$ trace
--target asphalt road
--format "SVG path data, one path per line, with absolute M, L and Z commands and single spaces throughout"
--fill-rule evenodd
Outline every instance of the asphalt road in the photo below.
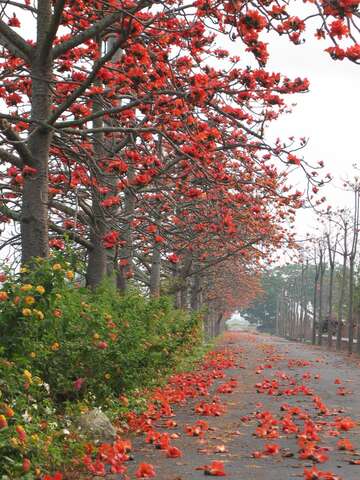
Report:
M 171 430 L 171 434 L 178 433 L 179 437 L 171 442 L 184 453 L 180 458 L 167 458 L 164 452 L 145 442 L 143 435 L 134 440 L 134 460 L 129 467 L 129 478 L 135 478 L 135 472 L 140 462 L 151 463 L 156 471 L 156 478 L 160 480 L 200 480 L 204 478 L 204 471 L 195 469 L 215 461 L 222 461 L 227 478 L 235 480 L 288 480 L 296 478 L 309 480 L 324 479 L 360 480 L 360 466 L 349 462 L 360 459 L 360 365 L 360 359 L 349 358 L 343 353 L 328 353 L 323 349 L 267 336 L 243 332 L 230 334 L 224 343 L 235 353 L 236 367 L 226 370 L 227 379 L 220 379 L 215 382 L 206 401 L 211 402 L 214 394 L 226 408 L 226 412 L 220 416 L 199 417 L 193 410 L 199 399 L 191 400 L 184 405 L 174 408 L 177 427 Z M 205 420 L 211 428 L 199 437 L 190 436 L 185 433 L 185 425 L 192 425 L 199 419 Z M 217 394 L 216 388 L 231 378 L 237 379 L 237 386 L 231 394 Z M 332 476 L 306 476 L 303 471 L 314 466 L 321 471 L 332 472 Z M 353 451 L 340 450 L 338 446 L 339 439 L 348 439 L 354 447 Z M 162 420 L 155 427 L 158 432 L 169 431 Z M 274 448 L 273 454 L 264 453 L 268 448 Z M 305 459 L 300 458 L 305 443 Z M 311 444 L 315 453 L 314 457 L 310 456 Z M 301 437 L 306 442 L 300 445 Z

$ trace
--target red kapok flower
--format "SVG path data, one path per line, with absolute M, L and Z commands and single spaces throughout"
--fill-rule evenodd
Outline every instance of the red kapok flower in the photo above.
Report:
M 141 462 L 136 472 L 136 478 L 151 478 L 156 476 L 156 474 L 154 468 L 152 464 L 142 463 Z
M 167 458 L 177 458 L 182 456 L 182 452 L 179 448 L 171 446 L 170 446 L 167 451 Z

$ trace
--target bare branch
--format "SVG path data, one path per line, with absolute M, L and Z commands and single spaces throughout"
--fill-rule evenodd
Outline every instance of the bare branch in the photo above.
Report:
M 25 42 L 26 41 L 4 22 L 0 19 L 0 44 L 4 46 L 10 53 L 23 59 L 30 64 L 32 59 L 33 53 L 33 48 Z
M 35 161 L 30 152 L 24 141 L 11 127 L 8 121 L 0 117 L 0 130 L 17 152 L 22 160 L 24 164 L 34 167 L 35 165 Z
M 75 232 L 67 230 L 59 226 L 52 222 L 49 222 L 49 229 L 54 232 L 62 235 L 66 234 L 69 238 L 73 240 L 80 245 L 81 245 L 90 250 L 93 248 L 92 244 L 87 240 L 80 235 Z M 7 217 L 15 221 L 20 222 L 21 220 L 21 216 L 20 212 L 16 212 L 7 207 L 5 204 L 0 204 L 0 211 Z
M 15 166 L 21 169 L 23 168 L 24 164 L 21 158 L 14 155 L 8 151 L 3 149 L 0 149 L 0 158 L 2 161 L 10 163 Z

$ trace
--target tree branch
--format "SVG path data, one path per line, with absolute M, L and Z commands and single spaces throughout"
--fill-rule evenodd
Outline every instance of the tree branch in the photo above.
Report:
M 52 48 L 53 42 L 56 36 L 57 31 L 60 24 L 63 12 L 67 0 L 57 0 L 54 10 L 53 16 L 52 16 L 50 25 L 45 38 L 41 46 L 39 46 L 40 50 L 40 57 L 46 57 L 49 52 Z
M 50 125 L 52 125 L 62 113 L 66 111 L 76 100 L 92 83 L 95 78 L 97 73 L 106 62 L 110 60 L 116 51 L 120 48 L 126 37 L 122 36 L 106 54 L 98 60 L 96 61 L 92 70 L 87 79 L 70 95 L 63 104 L 59 106 L 57 110 L 51 116 L 47 123 Z
M 23 163 L 30 166 L 35 167 L 35 161 L 30 152 L 24 141 L 11 127 L 10 123 L 4 118 L 0 118 L 0 130 L 19 155 Z
M 89 241 L 85 239 L 80 235 L 75 232 L 70 231 L 63 228 L 59 226 L 52 222 L 49 222 L 49 229 L 54 232 L 62 235 L 66 234 L 70 238 L 79 244 L 90 250 L 94 247 Z M 21 220 L 21 214 L 10 209 L 4 204 L 0 204 L 0 211 L 7 217 L 15 221 L 20 222 Z
M 21 58 L 30 64 L 32 59 L 33 53 L 33 48 L 25 42 L 25 40 L 12 29 L 4 22 L 0 19 L 0 44 L 4 46 L 10 53 Z
M 11 5 L 20 8 L 20 9 L 29 11 L 35 13 L 37 13 L 37 9 L 29 5 L 26 5 L 22 3 L 16 1 L 8 0 L 0 0 L 0 4 L 6 4 L 6 6 Z
M 88 40 L 93 38 L 99 35 L 121 18 L 123 16 L 127 14 L 131 16 L 135 14 L 140 10 L 147 6 L 150 6 L 153 2 L 146 0 L 141 0 L 138 5 L 128 11 L 129 12 L 120 9 L 113 13 L 106 16 L 97 22 L 90 28 L 76 35 L 70 39 L 60 44 L 53 48 L 53 53 L 52 55 L 54 59 L 57 58 L 65 53 L 69 50 L 74 48 Z
M 4 149 L 0 149 L 0 159 L 3 161 L 10 163 L 20 169 L 22 169 L 24 165 L 22 159 Z

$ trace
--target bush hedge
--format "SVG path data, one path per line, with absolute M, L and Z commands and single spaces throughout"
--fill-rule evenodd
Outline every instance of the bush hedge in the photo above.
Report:
M 74 271 L 59 257 L 54 257 L 49 260 L 38 260 L 32 266 L 23 268 L 19 274 L 4 276 L 0 295 L 0 457 L 5 459 L 0 466 L 0 478 L 15 478 L 22 471 L 21 479 L 42 478 L 43 471 L 51 471 L 81 447 L 76 438 L 67 433 L 67 413 L 99 406 L 112 409 L 112 414 L 119 415 L 124 407 L 123 398 L 129 398 L 133 406 L 142 402 L 138 391 L 158 384 L 184 360 L 195 352 L 201 342 L 201 318 L 174 309 L 170 298 L 149 299 L 135 290 L 121 297 L 109 280 L 94 292 L 76 284 Z M 64 447 L 67 454 L 64 458 Z

